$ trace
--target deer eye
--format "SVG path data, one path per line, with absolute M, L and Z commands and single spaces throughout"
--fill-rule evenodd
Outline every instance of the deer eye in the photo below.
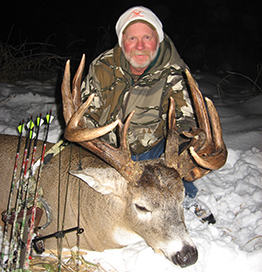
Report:
M 136 209 L 143 212 L 150 212 L 148 209 L 143 206 L 141 206 L 137 204 L 135 204 Z

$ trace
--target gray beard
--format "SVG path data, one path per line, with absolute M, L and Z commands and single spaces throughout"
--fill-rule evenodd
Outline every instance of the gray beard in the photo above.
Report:
M 159 43 L 155 51 L 152 54 L 151 52 L 147 50 L 142 51 L 137 51 L 130 53 L 132 54 L 127 54 L 125 51 L 123 46 L 122 45 L 122 50 L 125 57 L 130 64 L 135 68 L 144 68 L 150 65 L 150 63 L 154 60 L 157 55 L 159 47 Z M 132 56 L 136 54 L 136 53 L 140 53 L 141 55 L 141 52 L 144 54 L 149 56 L 149 59 L 146 61 L 142 63 L 137 63 L 133 58 L 132 60 Z

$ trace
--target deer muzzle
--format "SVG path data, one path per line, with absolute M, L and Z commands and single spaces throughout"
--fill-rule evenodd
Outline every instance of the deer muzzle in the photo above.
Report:
M 178 265 L 183 268 L 195 264 L 198 258 L 198 252 L 197 248 L 189 245 L 186 245 L 182 248 L 183 249 L 172 256 L 172 260 L 174 264 Z

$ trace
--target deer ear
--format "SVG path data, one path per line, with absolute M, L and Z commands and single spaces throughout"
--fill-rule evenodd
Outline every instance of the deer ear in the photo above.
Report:
M 108 167 L 110 168 L 87 168 L 83 170 L 71 171 L 70 170 L 70 174 L 75 176 L 79 178 L 85 182 L 92 188 L 103 195 L 112 193 L 118 196 L 122 195 L 123 191 L 126 187 L 127 182 L 114 168 Z

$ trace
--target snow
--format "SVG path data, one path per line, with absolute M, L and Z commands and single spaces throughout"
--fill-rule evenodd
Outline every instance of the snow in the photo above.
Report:
M 194 75 L 198 82 L 202 93 L 212 99 L 219 113 L 223 130 L 224 139 L 228 149 L 228 161 L 222 169 L 212 172 L 194 183 L 199 188 L 198 199 L 207 204 L 212 211 L 217 221 L 215 225 L 202 224 L 191 210 L 185 211 L 186 223 L 190 234 L 199 251 L 199 259 L 195 265 L 182 269 L 187 272 L 199 271 L 203 272 L 232 271 L 244 272 L 248 271 L 257 272 L 262 271 L 262 148 L 261 140 L 262 132 L 262 95 L 256 96 L 251 95 L 251 85 L 236 76 L 229 84 L 222 84 L 223 95 L 220 99 L 216 86 L 226 75 L 200 72 L 196 72 Z M 31 116 L 36 117 L 39 113 L 46 114 L 51 110 L 55 118 L 50 127 L 49 142 L 56 142 L 59 138 L 63 131 L 61 116 L 61 104 L 57 104 L 57 93 L 55 79 L 43 82 L 29 80 L 21 81 L 14 84 L 0 83 L 0 133 L 16 135 L 16 128 L 23 119 L 27 120 Z M 87 260 L 95 263 L 99 262 L 106 271 L 130 272 L 155 271 L 180 271 L 181 268 L 175 266 L 163 256 L 155 253 L 144 241 L 121 249 L 109 250 L 102 252 L 87 252 L 85 256 Z

